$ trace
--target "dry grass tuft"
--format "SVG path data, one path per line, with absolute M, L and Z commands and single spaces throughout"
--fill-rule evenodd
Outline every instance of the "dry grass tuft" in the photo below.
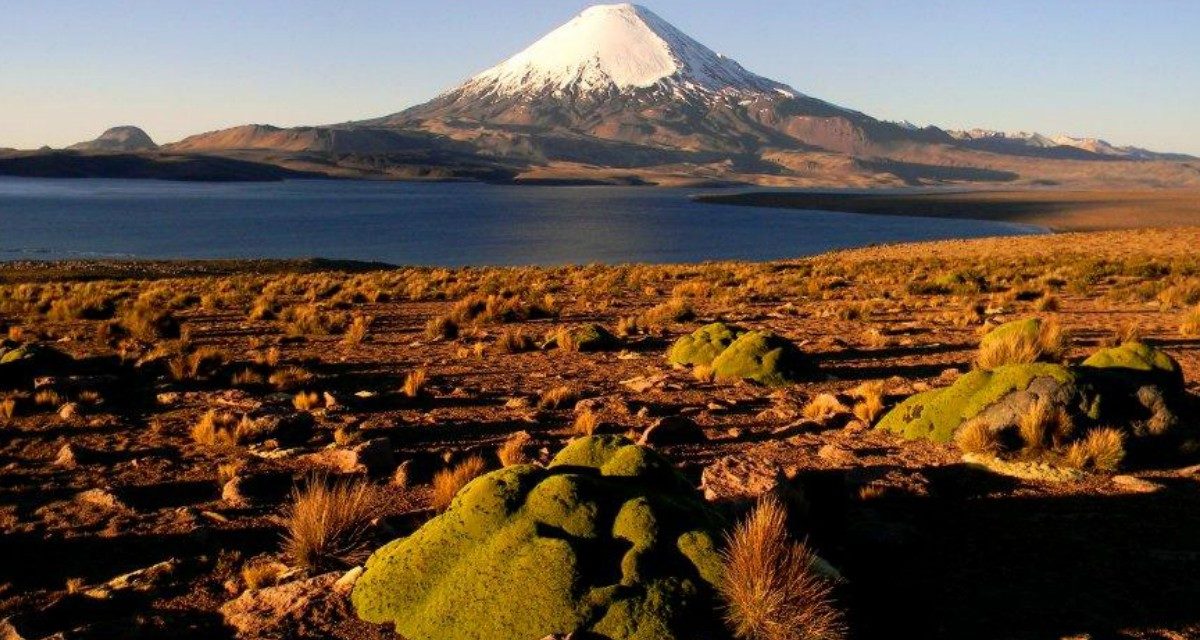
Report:
M 885 404 L 884 382 L 880 381 L 870 381 L 862 384 L 850 393 L 854 396 L 860 398 L 860 402 L 855 404 L 852 411 L 856 418 L 868 426 L 873 425 L 876 419 L 882 414 Z
M 542 409 L 557 409 L 578 399 L 578 394 L 573 387 L 566 385 L 556 387 L 552 388 L 542 393 L 538 402 L 538 407 Z
M 431 319 L 426 323 L 424 331 L 426 339 L 433 340 L 439 339 L 448 340 L 455 339 L 459 333 L 459 327 L 457 322 L 447 316 L 440 316 Z
M 1070 466 L 1081 469 L 1088 468 L 1104 471 L 1115 471 L 1125 456 L 1124 444 L 1125 438 L 1122 432 L 1113 428 L 1098 428 L 1090 431 L 1083 439 L 1073 443 L 1066 452 L 1066 463 Z
M 289 568 L 282 563 L 268 560 L 258 560 L 246 564 L 241 571 L 242 580 L 248 590 L 255 590 L 276 585 L 281 577 Z
M 12 419 L 16 413 L 17 405 L 17 400 L 13 397 L 8 397 L 0 401 L 0 417 L 7 421 Z
M 417 398 L 424 395 L 428 381 L 428 371 L 423 368 L 411 371 L 406 376 L 402 391 L 404 395 L 410 398 Z
M 585 409 L 578 414 L 572 424 L 572 431 L 575 435 L 583 437 L 595 435 L 601 426 L 602 422 L 600 414 L 589 409 Z
M 286 528 L 284 552 L 297 567 L 320 568 L 345 566 L 359 563 L 369 554 L 371 541 L 369 534 L 371 523 L 379 514 L 382 501 L 379 490 L 373 485 L 363 480 L 330 481 L 322 476 L 312 478 L 303 489 L 297 488 L 293 490 L 291 501 L 284 513 Z
M 526 431 L 520 431 L 509 436 L 501 446 L 497 449 L 497 455 L 503 467 L 530 463 L 530 459 L 525 450 L 532 440 L 532 436 Z
M 57 408 L 62 402 L 62 398 L 54 389 L 42 389 L 35 394 L 34 398 L 35 406 L 42 407 Z
M 431 507 L 437 512 L 445 511 L 450 505 L 457 493 L 473 479 L 483 474 L 486 469 L 486 464 L 480 456 L 472 456 L 454 467 L 440 471 L 435 475 L 432 482 Z
M 1053 361 L 1061 361 L 1068 346 L 1069 338 L 1066 332 L 1058 322 L 1052 320 L 1042 321 L 1037 338 L 1031 338 L 1016 331 L 998 339 L 993 339 L 981 344 L 977 359 L 978 368 L 990 370 L 1006 364 L 1020 364 L 1037 362 L 1042 360 Z
M 1017 420 L 1018 432 L 1027 449 L 1039 450 L 1052 441 L 1056 444 L 1061 443 L 1071 436 L 1074 430 L 1074 423 L 1070 415 L 1061 407 L 1057 406 L 1047 398 L 1039 398 L 1019 415 Z
M 272 373 L 268 379 L 269 383 L 281 391 L 286 391 L 293 390 L 306 384 L 312 381 L 315 376 L 308 370 L 298 366 L 289 366 L 280 369 Z
M 826 393 L 815 396 L 803 407 L 802 412 L 803 417 L 807 419 L 819 422 L 823 422 L 836 415 L 847 413 L 849 409 L 834 395 Z
M 785 509 L 776 498 L 765 498 L 729 537 L 723 556 L 725 572 L 719 590 L 727 605 L 725 617 L 735 637 L 748 640 L 837 640 L 845 636 L 845 626 L 842 614 L 831 602 L 831 585 L 814 568 L 815 556 L 805 545 L 792 541 L 787 534 Z
M 532 350 L 535 345 L 532 338 L 519 330 L 515 329 L 506 329 L 500 336 L 496 343 L 495 348 L 497 352 L 501 353 L 512 354 L 524 352 Z
M 997 434 L 990 429 L 986 421 L 980 420 L 972 420 L 961 426 L 954 436 L 955 442 L 962 451 L 969 453 L 976 453 L 995 454 L 1000 448 L 1000 442 Z
M 238 443 L 237 433 L 240 422 L 238 418 L 231 413 L 208 410 L 191 429 L 191 437 L 196 443 L 208 446 L 232 446 Z
M 1200 305 L 1185 313 L 1180 326 L 1180 334 L 1186 337 L 1195 337 L 1200 336 Z
M 322 405 L 322 399 L 321 395 L 315 392 L 307 392 L 301 391 L 294 396 L 292 402 L 295 409 L 299 411 L 310 411 Z
M 716 376 L 714 368 L 710 365 L 697 364 L 693 366 L 692 373 L 693 378 L 698 382 L 703 383 L 709 383 L 714 381 Z
M 374 321 L 374 317 L 367 315 L 356 315 L 347 328 L 343 338 L 343 343 L 347 345 L 356 345 L 362 343 L 367 337 L 370 327 Z

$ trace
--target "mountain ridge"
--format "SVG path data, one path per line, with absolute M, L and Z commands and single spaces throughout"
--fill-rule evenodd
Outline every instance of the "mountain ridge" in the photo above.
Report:
M 247 125 L 198 134 L 161 147 L 163 153 L 213 154 L 335 176 L 376 178 L 457 177 L 508 179 L 627 181 L 633 171 L 641 182 L 660 184 L 732 182 L 772 185 L 869 187 L 974 182 L 1053 184 L 1100 182 L 1155 186 L 1200 185 L 1200 169 L 1191 157 L 1112 145 L 1097 139 L 1002 134 L 980 130 L 962 132 L 886 121 L 803 93 L 784 83 L 754 74 L 729 57 L 718 54 L 641 5 L 621 4 L 592 6 L 522 50 L 426 102 L 377 118 L 329 125 L 285 128 L 268 125 Z

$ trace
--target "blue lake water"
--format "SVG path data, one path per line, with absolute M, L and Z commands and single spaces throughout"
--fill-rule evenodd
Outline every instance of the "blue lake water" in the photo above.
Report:
M 633 187 L 553 187 L 503 186 L 469 183 L 414 183 L 322 180 L 267 183 L 187 183 L 141 180 L 0 178 L 0 260 L 112 258 L 252 258 L 317 257 L 422 265 L 490 265 L 651 262 L 696 262 L 708 260 L 767 260 L 810 255 L 834 249 L 879 243 L 1039 233 L 1034 227 L 1003 223 L 726 206 L 691 201 L 698 190 Z

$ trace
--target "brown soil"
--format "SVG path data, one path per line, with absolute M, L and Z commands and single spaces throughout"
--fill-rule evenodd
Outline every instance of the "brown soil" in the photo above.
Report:
M 1021 481 L 973 470 L 953 446 L 902 441 L 841 417 L 819 427 L 776 436 L 817 393 L 845 394 L 865 381 L 884 380 L 890 405 L 917 389 L 946 384 L 971 366 L 981 324 L 1031 315 L 1053 316 L 1072 333 L 1070 359 L 1078 359 L 1132 327 L 1180 360 L 1193 393 L 1200 389 L 1200 338 L 1180 335 L 1181 319 L 1200 298 L 1200 228 L 946 242 L 863 249 L 780 263 L 520 269 L 385 269 L 356 273 L 224 264 L 214 274 L 170 264 L 76 265 L 74 270 L 28 264 L 0 270 L 0 311 L 11 335 L 56 346 L 77 359 L 38 384 L 58 391 L 59 401 L 34 404 L 32 379 L 8 379 L 0 388 L 22 395 L 13 418 L 0 427 L 0 611 L 24 636 L 227 638 L 218 608 L 243 589 L 238 572 L 252 558 L 282 558 L 280 517 L 293 484 L 305 481 L 315 467 L 303 456 L 329 445 L 338 426 L 389 440 L 396 457 L 427 468 L 408 489 L 374 478 L 390 498 L 375 536 L 379 543 L 412 530 L 428 517 L 428 472 L 475 452 L 497 465 L 494 450 L 515 431 L 533 434 L 531 453 L 556 451 L 571 436 L 572 406 L 539 411 L 536 397 L 549 388 L 571 384 L 583 397 L 608 399 L 611 429 L 637 433 L 658 416 L 687 415 L 704 428 L 708 442 L 662 448 L 690 479 L 721 455 L 752 455 L 793 469 L 811 504 L 809 539 L 848 579 L 837 591 L 855 638 L 1187 638 L 1200 636 L 1200 474 L 1187 458 L 1122 469 L 1154 483 L 1158 490 L 1140 493 L 1102 473 L 1068 484 Z M 673 340 L 715 318 L 775 330 L 815 356 L 823 377 L 781 390 L 698 380 L 666 363 L 664 353 Z M 263 383 L 234 388 L 231 377 L 248 368 L 266 375 L 291 365 L 315 375 L 299 388 L 333 394 L 340 407 L 313 410 L 315 433 L 291 452 L 265 445 L 216 447 L 193 442 L 189 430 L 209 408 L 240 412 L 262 405 L 295 414 L 290 397 Z M 504 355 L 494 347 L 503 331 L 521 331 L 537 340 L 555 327 L 596 321 L 614 329 L 622 318 L 641 315 L 645 328 L 624 338 L 621 350 L 586 354 L 550 349 Z M 54 300 L 111 299 L 119 322 L 138 295 L 181 320 L 187 342 L 123 337 L 104 320 L 74 319 L 50 306 Z M 559 315 L 525 320 L 520 311 L 462 323 L 457 339 L 429 338 L 424 327 L 466 297 L 491 294 Z M 99 600 L 73 592 L 170 558 L 181 562 L 167 583 L 146 592 Z M 217 466 L 238 460 L 265 484 L 259 505 L 235 507 L 222 500 Z M 365 638 L 390 636 L 336 608 L 304 627 L 304 637 Z M 333 328 L 304 330 L 294 321 L 247 318 L 262 292 L 282 311 L 311 304 Z M 169 375 L 170 358 L 201 346 L 220 351 L 224 363 L 181 381 Z M 930 292 L 913 285 L 969 270 L 987 281 L 983 290 Z M 671 298 L 685 301 L 697 317 L 679 322 L 642 314 Z M 357 314 L 373 317 L 365 342 L 349 345 L 335 326 Z M 406 374 L 418 368 L 431 375 L 426 393 L 413 399 L 398 392 Z M 621 381 L 660 377 L 648 391 L 635 391 Z M 66 444 L 75 449 L 76 465 L 54 464 Z M 59 404 L 80 401 L 79 416 L 60 418 Z M 278 349 L 279 363 L 260 364 L 270 347 Z

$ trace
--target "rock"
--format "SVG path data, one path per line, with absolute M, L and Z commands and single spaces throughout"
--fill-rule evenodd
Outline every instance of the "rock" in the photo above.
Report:
M 331 609 L 344 601 L 344 594 L 333 587 L 343 575 L 337 571 L 306 579 L 293 581 L 267 588 L 246 591 L 237 598 L 222 605 L 220 611 L 226 623 L 235 629 L 239 638 L 275 639 L 326 636 L 313 630 L 320 629 L 330 614 Z
M 344 573 L 333 585 L 334 590 L 340 593 L 349 594 L 358 580 L 364 572 L 364 568 L 360 566 L 356 566 Z
M 818 450 L 817 455 L 822 459 L 837 465 L 842 466 L 853 465 L 857 460 L 857 456 L 850 450 L 836 444 L 830 443 L 824 445 Z
M 680 338 L 676 341 L 667 354 L 667 360 L 673 364 L 684 365 L 710 365 L 717 356 L 727 348 L 741 335 L 746 332 L 742 329 L 720 322 L 716 322 L 698 329 L 691 334 Z
M 593 436 L 573 440 L 547 467 L 516 465 L 480 476 L 459 493 L 449 510 L 406 537 L 384 546 L 370 558 L 350 597 L 359 618 L 377 624 L 393 624 L 398 634 L 411 640 L 477 637 L 483 628 L 488 638 L 542 638 L 548 629 L 564 629 L 617 639 L 638 637 L 673 640 L 703 637 L 722 623 L 709 603 L 722 570 L 716 543 L 718 515 L 667 461 L 651 450 L 615 436 Z M 580 585 L 617 585 L 623 589 L 580 589 Z
M 58 411 L 58 416 L 61 420 L 70 421 L 78 417 L 80 412 L 80 405 L 75 402 L 68 402 L 61 406 Z
M 667 374 L 658 374 L 653 376 L 641 377 L 620 381 L 621 385 L 637 393 L 643 393 L 650 390 L 664 386 L 668 379 Z
M 783 426 L 778 427 L 772 430 L 771 434 L 778 438 L 785 438 L 806 433 L 813 433 L 821 431 L 825 428 L 823 424 L 814 420 L 802 419 Z
M 1123 489 L 1136 493 L 1152 493 L 1163 489 L 1162 485 L 1135 476 L 1127 475 L 1116 475 L 1111 478 L 1112 482 Z
M 392 471 L 396 465 L 390 440 L 386 438 L 376 438 L 365 442 L 348 447 L 335 447 L 304 456 L 304 459 L 319 465 L 332 468 L 341 473 L 364 473 L 370 475 L 381 475 Z
M 83 595 L 96 599 L 107 599 L 124 592 L 136 592 L 143 593 L 150 592 L 168 583 L 180 565 L 179 560 L 171 559 L 142 569 L 118 576 L 101 586 L 86 590 Z
M 509 399 L 504 406 L 507 409 L 525 409 L 531 407 L 531 402 L 529 398 L 524 396 L 517 396 Z
M 962 376 L 951 386 L 919 393 L 910 397 L 888 412 L 879 422 L 877 427 L 911 439 L 926 439 L 947 443 L 967 420 L 984 419 L 992 432 L 1016 426 L 1018 417 L 1040 398 L 1045 398 L 1064 408 L 1074 407 L 1075 414 L 1082 414 L 1087 404 L 1074 371 L 1059 365 L 1044 363 L 1003 365 L 993 370 L 975 370 Z
M 63 445 L 58 451 L 55 459 L 52 464 L 56 466 L 67 468 L 73 468 L 81 464 L 86 464 L 95 461 L 99 456 L 99 452 L 87 448 L 80 445 L 67 443 Z
M 732 380 L 741 379 L 749 380 L 768 386 L 780 386 L 794 382 L 811 373 L 814 369 L 812 362 L 791 342 L 770 332 L 760 331 L 751 331 L 741 335 L 712 361 L 713 372 L 718 379 Z
M 693 421 L 683 416 L 668 416 L 657 420 L 644 431 L 637 444 L 654 446 L 663 445 L 688 444 L 704 442 L 707 438 L 703 430 Z
M 100 488 L 93 488 L 79 493 L 75 495 L 74 500 L 79 503 L 88 505 L 115 513 L 133 513 L 132 509 L 122 501 L 114 494 L 107 490 Z
M 750 455 L 730 455 L 721 458 L 704 468 L 701 474 L 701 489 L 709 502 L 733 502 L 752 501 L 783 486 L 787 481 L 782 468 L 778 465 Z
M 991 455 L 970 453 L 963 456 L 963 461 L 971 466 L 993 472 L 997 474 L 1025 480 L 1053 482 L 1073 482 L 1081 479 L 1086 475 L 1081 470 L 1058 466 L 1043 462 L 1002 460 Z

